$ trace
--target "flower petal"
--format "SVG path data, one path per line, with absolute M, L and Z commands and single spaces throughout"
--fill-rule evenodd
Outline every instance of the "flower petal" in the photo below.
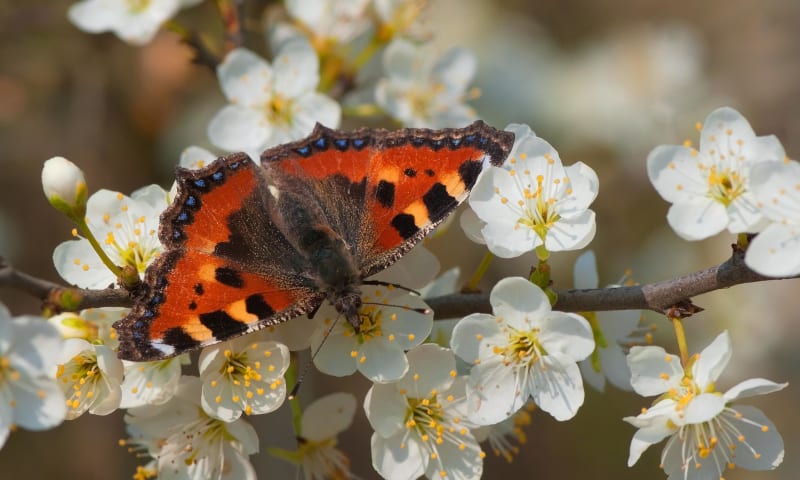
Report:
M 745 262 L 748 267 L 760 274 L 773 277 L 786 277 L 800 274 L 800 228 L 795 224 L 786 225 L 778 223 L 773 223 L 760 233 L 751 241 L 746 253 Z
M 779 384 L 762 378 L 756 378 L 743 381 L 726 391 L 724 397 L 727 402 L 731 402 L 754 396 L 767 394 L 781 390 L 788 386 L 788 383 Z
M 720 203 L 708 198 L 697 197 L 690 199 L 682 199 L 671 206 L 667 216 L 668 223 L 681 238 L 691 241 L 700 240 L 713 236 L 725 229 L 729 221 L 726 208 Z
M 242 107 L 251 108 L 266 108 L 266 104 L 269 100 L 273 81 L 273 71 L 269 64 L 259 56 L 253 52 L 244 48 L 236 48 L 228 53 L 217 69 L 220 85 L 226 98 L 232 103 Z
M 479 357 L 481 352 L 480 347 L 482 342 L 486 342 L 496 344 L 504 340 L 501 334 L 500 328 L 494 316 L 486 314 L 471 314 L 457 323 L 453 330 L 451 338 L 451 346 L 454 352 L 465 361 L 469 363 L 474 363 Z
M 628 364 L 632 373 L 631 384 L 635 392 L 644 397 L 658 395 L 667 391 L 671 388 L 677 387 L 684 374 L 679 357 L 667 353 L 662 347 L 654 346 L 641 347 L 633 346 L 627 357 Z
M 543 317 L 539 325 L 541 329 L 538 338 L 547 354 L 558 354 L 575 362 L 585 359 L 595 350 L 595 344 L 593 334 L 588 321 L 580 315 L 555 311 L 547 314 Z
M 568 358 L 557 353 L 543 356 L 540 365 L 530 370 L 529 389 L 535 403 L 543 410 L 549 413 L 558 421 L 570 420 L 577 412 L 584 401 L 584 390 L 579 368 L 575 362 Z
M 434 344 L 423 344 L 406 353 L 410 368 L 404 378 L 394 384 L 398 390 L 405 390 L 408 396 L 414 398 L 428 398 L 433 390 L 442 391 L 450 387 L 456 372 L 455 367 L 455 357 L 451 351 Z
M 376 433 L 372 435 L 371 440 L 372 466 L 383 478 L 389 480 L 415 480 L 424 474 L 429 457 L 424 451 L 422 446 L 412 437 L 405 441 L 405 431 L 385 439 Z
M 372 381 L 378 383 L 387 383 L 396 381 L 403 377 L 408 370 L 408 362 L 403 349 L 395 342 L 390 342 L 382 337 L 373 339 L 362 344 L 358 352 L 358 357 L 356 360 L 356 366 L 361 373 Z M 427 334 L 418 338 L 422 339 L 426 338 Z
M 479 425 L 491 425 L 501 422 L 515 413 L 527 402 L 529 395 L 525 387 L 527 369 L 518 369 L 504 364 L 499 358 L 491 361 L 483 362 L 472 367 L 468 380 L 467 388 L 468 416 L 471 421 Z
M 736 456 L 734 460 L 737 466 L 751 470 L 773 470 L 782 463 L 784 455 L 784 446 L 782 438 L 775 426 L 760 410 L 754 407 L 734 405 L 730 408 L 738 414 L 727 416 L 727 420 L 740 432 L 744 441 L 739 440 L 736 444 Z
M 355 396 L 349 393 L 339 392 L 320 397 L 307 407 L 303 413 L 301 421 L 301 433 L 304 438 L 313 441 L 322 441 L 333 438 L 350 427 L 352 423 L 357 405 Z
M 710 344 L 699 354 L 699 358 L 695 361 L 692 367 L 693 379 L 702 391 L 706 391 L 719 377 L 731 358 L 731 353 L 730 336 L 726 330 L 716 337 L 714 341 Z
M 374 384 L 367 393 L 364 400 L 364 409 L 371 426 L 376 433 L 382 437 L 388 438 L 400 433 L 405 433 L 405 417 L 408 407 L 406 399 L 398 391 L 395 385 L 389 384 Z
M 697 424 L 707 422 L 721 413 L 725 407 L 726 400 L 720 395 L 709 393 L 702 393 L 690 401 L 684 412 L 684 421 L 688 424 Z
M 226 105 L 210 121 L 207 132 L 210 140 L 214 145 L 228 151 L 250 150 L 259 148 L 267 142 L 272 132 L 272 128 L 263 115 L 254 110 L 235 105 Z
M 576 289 L 593 289 L 598 288 L 599 281 L 596 258 L 595 254 L 592 250 L 588 250 L 579 256 L 574 265 L 573 270 L 573 274 L 574 278 L 573 282 Z
M 551 307 L 548 298 L 542 290 L 525 278 L 519 277 L 508 277 L 499 281 L 493 288 L 490 294 L 490 301 L 495 316 L 503 318 L 505 322 L 516 322 L 522 318 L 535 318 L 550 313 Z M 521 328 L 525 327 L 521 321 L 516 327 Z M 530 327 L 529 321 L 526 325 Z

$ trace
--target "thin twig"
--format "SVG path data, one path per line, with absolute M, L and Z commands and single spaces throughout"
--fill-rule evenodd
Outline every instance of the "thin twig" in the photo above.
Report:
M 225 51 L 229 52 L 235 48 L 242 46 L 244 42 L 244 37 L 242 28 L 243 0 L 216 0 L 215 3 L 223 23 L 225 34 Z
M 554 309 L 567 312 L 625 310 L 650 310 L 665 314 L 670 307 L 685 304 L 684 310 L 691 309 L 691 298 L 701 294 L 743 284 L 777 279 L 755 273 L 744 264 L 743 253 L 737 250 L 730 259 L 719 265 L 669 280 L 642 285 L 626 287 L 556 291 L 558 297 Z M 466 293 L 449 295 L 426 300 L 427 304 L 433 309 L 437 318 L 456 318 L 473 313 L 491 313 L 488 293 L 476 294 Z
M 622 310 L 651 310 L 663 314 L 673 307 L 678 307 L 687 315 L 700 310 L 691 303 L 691 297 L 741 284 L 777 279 L 763 276 L 752 271 L 744 264 L 742 252 L 736 251 L 730 259 L 719 265 L 665 281 L 642 285 L 610 288 L 556 291 L 558 298 L 553 309 L 569 312 Z M 134 303 L 131 294 L 124 289 L 114 288 L 95 290 L 66 287 L 24 273 L 3 262 L 0 256 L 0 285 L 10 286 L 28 293 L 57 309 L 64 309 L 65 305 L 52 303 L 66 294 L 75 310 L 90 308 L 116 306 L 129 307 Z M 492 313 L 487 293 L 458 293 L 425 300 L 434 311 L 437 319 L 462 317 L 472 313 Z

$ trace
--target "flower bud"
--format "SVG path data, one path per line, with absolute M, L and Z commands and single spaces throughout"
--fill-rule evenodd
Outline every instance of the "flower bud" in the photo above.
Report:
M 61 314 L 53 316 L 48 319 L 49 323 L 57 328 L 61 334 L 63 338 L 80 338 L 88 341 L 97 336 L 97 327 L 90 322 L 73 312 L 66 312 Z
M 88 190 L 83 172 L 73 163 L 62 157 L 53 157 L 45 162 L 42 172 L 42 183 L 44 192 L 51 205 L 71 218 L 82 218 L 85 214 L 88 195 Z

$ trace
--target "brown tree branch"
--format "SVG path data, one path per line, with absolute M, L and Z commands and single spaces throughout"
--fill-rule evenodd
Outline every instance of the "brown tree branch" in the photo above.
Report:
M 554 310 L 570 312 L 624 310 L 651 310 L 663 314 L 673 307 L 689 314 L 700 309 L 691 303 L 691 297 L 736 285 L 777 279 L 760 275 L 747 268 L 743 261 L 744 253 L 735 249 L 733 256 L 722 264 L 669 280 L 644 285 L 607 288 L 557 291 L 558 298 Z M 43 301 L 45 305 L 56 311 L 115 306 L 129 307 L 134 303 L 131 294 L 124 289 L 116 288 L 93 290 L 67 287 L 35 277 L 15 269 L 0 258 L 0 284 L 21 290 Z M 488 293 L 457 293 L 425 300 L 434 311 L 437 319 L 462 317 L 472 313 L 491 313 Z
M 755 273 L 744 264 L 744 252 L 735 248 L 732 257 L 722 264 L 669 280 L 644 285 L 609 288 L 557 291 L 558 299 L 553 309 L 568 312 L 627 310 L 650 310 L 664 314 L 671 307 L 678 306 L 683 310 L 692 308 L 691 297 L 712 291 L 731 287 L 736 285 L 777 279 Z M 491 313 L 488 294 L 459 293 L 425 300 L 427 304 L 433 309 L 437 318 L 457 318 L 473 313 Z

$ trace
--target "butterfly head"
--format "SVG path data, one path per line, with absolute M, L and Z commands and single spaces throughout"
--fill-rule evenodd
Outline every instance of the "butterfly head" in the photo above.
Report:
M 344 316 L 348 322 L 353 328 L 356 334 L 360 333 L 361 320 L 359 314 L 359 310 L 362 304 L 361 292 L 356 288 L 350 287 L 342 291 L 333 293 L 333 298 L 329 297 L 331 302 L 338 313 Z

